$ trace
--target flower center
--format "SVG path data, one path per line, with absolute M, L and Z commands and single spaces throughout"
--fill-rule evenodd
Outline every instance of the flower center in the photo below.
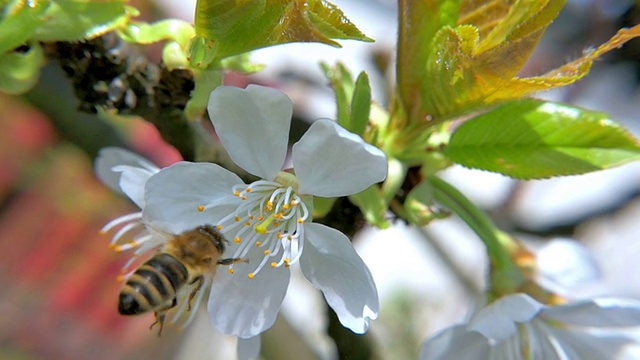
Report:
M 294 189 L 294 185 L 268 181 L 260 180 L 248 185 L 243 184 L 234 186 L 232 190 L 234 195 L 240 199 L 240 204 L 234 212 L 221 219 L 217 225 L 217 229 L 228 235 L 234 234 L 233 241 L 238 245 L 232 257 L 237 258 L 261 258 L 260 262 L 253 271 L 249 273 L 247 277 L 252 278 L 268 264 L 273 268 L 284 266 L 287 267 L 299 260 L 304 244 L 303 239 L 304 229 L 302 225 L 310 216 L 308 208 Z M 228 272 L 233 273 L 233 264 L 230 264 Z M 204 207 L 200 206 L 198 210 L 203 211 Z

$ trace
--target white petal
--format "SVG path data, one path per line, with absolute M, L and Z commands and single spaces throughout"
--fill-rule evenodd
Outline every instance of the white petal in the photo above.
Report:
M 419 358 L 421 360 L 449 360 L 472 359 L 489 359 L 490 347 L 487 339 L 480 334 L 474 331 L 467 331 L 462 324 L 447 329 L 437 334 L 426 341 L 421 348 Z
M 334 197 L 350 195 L 362 191 L 371 185 L 384 180 L 387 174 L 387 164 L 386 157 L 381 150 L 363 141 L 359 136 L 349 132 L 333 121 L 326 119 L 321 119 L 314 122 L 308 130 L 293 147 L 292 154 L 295 173 L 299 180 L 299 193 L 324 197 Z
M 290 99 L 283 93 L 275 89 L 250 84 L 246 89 L 228 86 L 220 86 L 212 92 L 209 99 L 208 108 L 209 115 L 221 142 L 234 162 L 248 172 L 264 179 L 273 180 L 284 164 L 287 150 L 289 131 L 293 107 Z
M 237 351 L 238 360 L 257 360 L 260 358 L 261 340 L 260 336 L 254 336 L 256 337 L 246 338 L 248 339 L 238 338 Z
M 636 327 L 640 326 L 640 302 L 634 300 L 630 300 L 607 298 L 600 298 L 587 301 L 583 301 L 547 308 L 541 313 L 544 318 L 574 326 L 591 327 Z
M 119 165 L 127 165 L 136 168 L 145 169 L 152 173 L 156 173 L 159 169 L 158 167 L 142 157 L 130 151 L 115 147 L 108 147 L 101 149 L 95 161 L 95 171 L 98 178 L 106 185 L 115 191 L 120 192 L 122 191 L 120 187 L 120 171 L 113 171 L 113 168 Z
M 548 336 L 554 338 L 559 346 L 569 359 L 593 360 L 610 359 L 618 358 L 615 355 L 623 349 L 625 345 L 633 341 L 629 338 L 618 334 L 614 331 L 607 331 L 601 335 L 563 329 L 550 326 L 546 328 Z
M 497 300 L 493 303 L 476 314 L 470 322 L 467 328 L 479 332 L 488 338 L 498 340 L 504 339 L 517 334 L 517 323 L 524 323 L 530 321 L 541 312 L 544 306 L 525 294 L 513 294 Z
M 578 241 L 567 238 L 555 238 L 546 244 L 537 254 L 537 263 L 539 271 L 542 275 L 548 278 L 558 284 L 566 287 L 589 281 L 594 281 L 601 275 L 596 260 L 588 249 Z
M 138 168 L 130 166 L 117 166 L 113 167 L 113 171 L 120 173 L 119 185 L 122 190 L 139 208 L 144 209 L 145 205 L 144 197 L 145 191 L 145 186 L 148 180 L 154 173 L 146 169 Z
M 235 210 L 239 199 L 232 194 L 232 186 L 242 183 L 241 179 L 231 172 L 217 165 L 208 163 L 198 163 L 180 162 L 163 169 L 151 177 L 147 183 L 145 197 L 146 206 L 143 210 L 143 220 L 149 225 L 174 234 L 205 224 L 215 224 L 224 216 Z M 217 205 L 200 213 L 197 207 L 209 204 Z
M 300 259 L 300 266 L 305 277 L 316 287 L 322 291 L 328 304 L 333 308 L 342 324 L 356 333 L 360 334 L 366 332 L 369 326 L 370 319 L 377 319 L 379 307 L 377 290 L 369 270 L 363 261 L 358 255 L 347 237 L 339 231 L 320 224 L 309 223 L 304 225 L 305 237 L 304 251 Z
M 276 268 L 266 268 L 259 272 L 253 279 L 249 279 L 246 274 L 252 271 L 260 259 L 249 258 L 250 264 L 234 264 L 235 274 L 229 274 L 225 268 L 220 268 L 214 279 L 208 304 L 209 317 L 214 326 L 223 333 L 244 338 L 254 337 L 269 328 L 274 324 L 277 314 L 284 298 L 290 277 L 290 270 L 282 267 Z

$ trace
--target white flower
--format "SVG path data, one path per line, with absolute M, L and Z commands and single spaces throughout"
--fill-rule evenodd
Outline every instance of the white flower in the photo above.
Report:
M 220 331 L 247 339 L 255 336 L 273 325 L 287 288 L 290 276 L 289 266 L 298 262 L 306 279 L 323 292 L 328 303 L 336 312 L 342 324 L 358 334 L 368 329 L 370 319 L 376 319 L 378 310 L 377 292 L 368 268 L 354 250 L 348 238 L 337 230 L 311 222 L 313 196 L 336 197 L 354 194 L 384 179 L 387 171 L 386 158 L 381 151 L 327 119 L 317 120 L 292 148 L 293 172 L 282 171 L 285 162 L 292 109 L 291 101 L 282 93 L 274 89 L 251 85 L 245 89 L 222 86 L 212 92 L 209 103 L 209 113 L 220 140 L 235 163 L 261 179 L 246 185 L 238 176 L 215 164 L 180 162 L 162 170 L 150 178 L 147 184 L 143 216 L 146 223 L 171 233 L 176 233 L 204 224 L 214 224 L 231 241 L 223 257 L 246 258 L 249 262 L 230 265 L 226 271 L 218 271 L 212 285 L 208 306 L 211 320 Z
M 629 328 L 640 326 L 640 302 L 601 298 L 555 306 L 546 306 L 523 294 L 514 294 L 500 299 L 476 314 L 468 324 L 455 326 L 445 330 L 425 342 L 420 353 L 420 359 L 530 359 L 543 360 L 566 359 L 591 359 L 595 360 L 612 359 L 622 351 L 625 346 L 638 341 Z

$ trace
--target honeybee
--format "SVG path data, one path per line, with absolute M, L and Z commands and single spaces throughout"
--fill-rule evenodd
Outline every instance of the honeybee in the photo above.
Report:
M 171 309 L 176 306 L 178 293 L 187 285 L 195 286 L 188 296 L 187 312 L 191 310 L 191 301 L 202 287 L 205 282 L 205 278 L 209 279 L 214 276 L 217 265 L 228 265 L 239 262 L 248 262 L 240 258 L 233 258 L 221 259 L 225 246 L 226 240 L 222 234 L 211 225 L 203 225 L 174 236 L 154 256 L 137 268 L 127 280 L 119 295 L 118 312 L 123 315 L 135 315 L 153 311 L 156 319 L 150 328 L 159 323 L 158 336 L 161 336 L 166 314 Z

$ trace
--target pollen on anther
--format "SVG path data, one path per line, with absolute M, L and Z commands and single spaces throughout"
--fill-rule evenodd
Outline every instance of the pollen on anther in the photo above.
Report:
M 242 195 L 241 199 L 244 200 L 248 199 L 247 198 L 247 196 L 246 195 Z
M 263 254 L 264 252 L 264 255 L 266 255 L 270 254 L 270 250 L 266 249 L 268 250 L 264 250 Z
M 251 226 L 251 222 L 247 221 L 245 223 L 246 226 Z
M 277 267 L 277 263 L 275 262 L 273 262 L 270 264 L 272 268 L 273 268 Z
M 260 241 L 256 241 L 256 246 L 261 246 L 262 244 L 262 242 Z
M 235 243 L 239 243 L 241 242 L 241 238 L 239 237 L 235 237 L 234 240 Z
M 236 191 L 238 190 L 234 191 L 234 196 L 240 196 L 240 191 Z
M 125 275 L 121 275 L 123 274 L 117 276 L 117 281 L 120 282 L 124 281 L 125 277 Z
M 233 274 L 234 273 L 234 269 L 233 268 L 229 268 L 228 271 L 229 274 Z
M 250 193 L 252 190 L 252 188 L 247 188 L 244 190 L 248 193 Z
M 201 205 L 199 206 L 197 207 L 199 208 L 197 208 L 199 212 L 203 212 L 205 210 L 205 206 Z
M 241 221 L 241 218 L 238 216 L 237 215 L 234 219 L 235 222 L 237 222 Z
M 253 279 L 255 275 L 253 274 L 255 273 L 249 273 L 248 276 L 250 279 Z
M 222 231 L 223 227 L 222 225 L 218 225 L 217 224 L 216 229 L 220 231 L 221 229 Z
M 261 215 L 257 217 L 258 221 L 263 221 L 264 220 L 264 216 Z
M 298 224 L 302 224 L 304 221 L 304 219 L 302 218 L 298 218 L 297 220 Z
M 280 232 L 279 231 L 276 235 L 276 237 L 279 239 L 281 239 L 285 236 Z
M 250 215 L 249 218 L 250 220 L 254 220 L 254 215 Z

